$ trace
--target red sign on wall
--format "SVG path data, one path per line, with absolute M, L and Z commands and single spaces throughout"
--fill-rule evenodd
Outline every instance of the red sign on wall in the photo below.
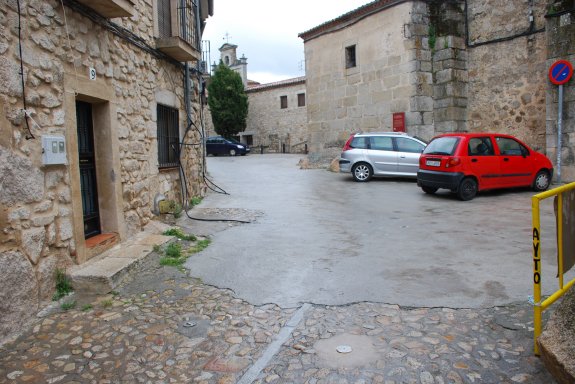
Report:
M 405 132 L 405 114 L 404 112 L 400 112 L 398 113 L 393 113 L 393 119 L 392 123 L 393 131 L 396 132 Z

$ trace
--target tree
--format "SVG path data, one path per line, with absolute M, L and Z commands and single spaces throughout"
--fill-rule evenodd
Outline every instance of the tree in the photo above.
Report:
M 245 130 L 248 110 L 248 98 L 246 94 L 242 80 L 239 74 L 220 62 L 214 73 L 208 86 L 208 104 L 210 108 L 212 119 L 216 133 L 227 138 L 237 135 Z

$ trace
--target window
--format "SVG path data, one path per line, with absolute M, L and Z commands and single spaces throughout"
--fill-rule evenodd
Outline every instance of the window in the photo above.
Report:
M 352 68 L 356 67 L 356 45 L 352 45 L 345 48 L 345 58 L 346 68 Z
M 286 109 L 288 107 L 287 96 L 280 96 L 280 105 L 281 109 Z
M 424 145 L 414 140 L 407 138 L 395 138 L 397 149 L 397 151 L 401 152 L 416 153 L 420 153 L 424 150 Z
M 158 162 L 160 168 L 173 167 L 177 166 L 179 161 L 179 121 L 178 110 L 173 108 L 158 104 L 157 109 L 157 126 L 158 148 Z
M 230 62 L 229 56 L 225 56 L 225 64 L 229 66 Z
M 391 137 L 380 136 L 376 136 L 371 138 L 371 149 L 393 151 L 393 142 Z
M 368 141 L 366 137 L 354 137 L 350 145 L 350 148 L 354 148 L 365 149 L 369 148 L 367 143 Z
M 471 156 L 490 156 L 494 155 L 493 146 L 492 148 L 491 140 L 487 137 L 478 137 L 476 138 L 470 138 L 468 145 L 468 154 Z
M 305 93 L 301 93 L 297 95 L 298 97 L 298 107 L 302 107 L 305 106 Z
M 529 154 L 529 150 L 522 145 L 518 142 L 512 139 L 508 138 L 501 137 L 497 137 L 496 140 L 501 155 L 518 156 L 525 156 Z

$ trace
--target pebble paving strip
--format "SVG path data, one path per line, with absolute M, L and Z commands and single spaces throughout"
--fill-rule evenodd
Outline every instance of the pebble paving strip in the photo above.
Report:
M 0 383 L 202 383 L 237 383 L 261 357 L 299 308 L 282 309 L 274 305 L 254 306 L 234 297 L 231 291 L 205 285 L 172 268 L 157 268 L 149 273 L 157 275 L 156 283 L 148 282 L 150 274 L 137 274 L 136 280 L 116 294 L 92 299 L 92 309 L 83 311 L 79 303 L 74 309 L 53 313 L 40 320 L 16 340 L 0 348 Z M 552 378 L 532 352 L 531 309 L 528 304 L 479 310 L 425 309 L 403 309 L 394 305 L 359 303 L 341 307 L 309 306 L 280 349 L 259 372 L 253 383 L 387 383 L 416 383 L 429 384 L 462 383 L 553 383 Z M 335 367 L 317 347 L 321 341 L 343 334 L 364 338 L 375 353 L 362 363 Z M 353 357 L 356 349 L 345 356 Z

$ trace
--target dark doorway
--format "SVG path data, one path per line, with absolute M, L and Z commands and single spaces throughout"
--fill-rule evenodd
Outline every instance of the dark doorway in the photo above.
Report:
M 77 125 L 77 130 L 80 172 L 81 193 L 83 209 L 84 229 L 84 234 L 86 239 L 92 237 L 101 233 L 98 200 L 96 172 L 92 112 L 92 105 L 86 102 L 76 101 Z

